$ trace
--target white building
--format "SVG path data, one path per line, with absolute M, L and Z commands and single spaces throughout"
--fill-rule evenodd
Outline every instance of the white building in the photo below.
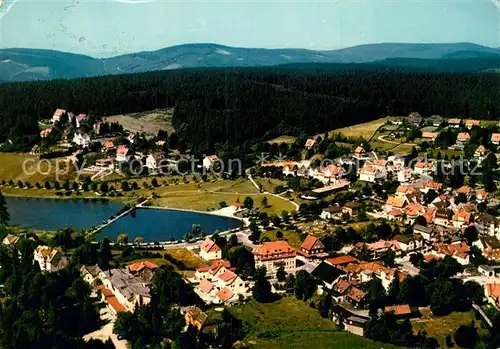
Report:
M 166 164 L 165 157 L 164 153 L 160 152 L 156 152 L 149 154 L 146 159 L 146 166 L 149 170 L 154 171 L 161 171 L 161 170 Z
M 90 140 L 90 136 L 86 133 L 79 132 L 75 132 L 74 136 L 72 141 L 77 145 L 83 148 L 85 148 L 89 146 L 91 142 Z
M 200 248 L 200 257 L 207 261 L 214 260 L 218 260 L 222 258 L 222 251 L 220 247 L 211 239 L 208 236 L 201 245 Z
M 53 123 L 60 121 L 61 117 L 66 113 L 66 110 L 62 109 L 57 109 L 54 113 L 52 117 L 52 118 Z
M 119 145 L 116 155 L 116 160 L 119 162 L 128 162 L 130 158 L 129 152 L 129 148 L 125 145 Z
M 405 183 L 410 181 L 412 177 L 412 172 L 410 168 L 402 168 L 398 173 L 398 181 L 401 183 Z
M 376 181 L 377 177 L 377 169 L 373 167 L 368 167 L 364 166 L 359 172 L 359 180 L 373 183 Z
M 434 167 L 433 163 L 424 161 L 420 161 L 415 164 L 414 173 L 416 174 L 423 175 L 427 175 L 435 171 L 435 167 Z
M 283 266 L 286 273 L 295 273 L 296 269 L 296 250 L 285 241 L 275 241 L 271 242 L 266 242 L 254 249 L 253 253 L 255 258 L 255 268 L 265 267 L 267 272 L 267 276 L 274 278 L 276 277 L 276 273 L 281 266 Z
M 41 271 L 51 272 L 55 272 L 60 270 L 64 268 L 68 265 L 68 260 L 59 249 L 49 247 L 40 245 L 34 251 L 34 263 L 38 263 Z
M 205 156 L 203 160 L 203 167 L 207 169 L 211 169 L 215 162 L 219 161 L 219 158 L 216 156 L 218 155 L 208 155 L 210 156 Z

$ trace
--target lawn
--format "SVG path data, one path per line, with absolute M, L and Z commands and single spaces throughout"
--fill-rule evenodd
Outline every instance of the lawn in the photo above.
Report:
M 329 131 L 330 135 L 334 133 L 340 133 L 347 137 L 351 137 L 356 138 L 362 137 L 365 139 L 369 139 L 376 131 L 380 126 L 384 125 L 387 121 L 391 119 L 390 117 L 385 117 L 365 123 L 355 125 L 343 128 L 336 129 Z M 323 136 L 324 133 L 319 135 Z
M 187 249 L 183 248 L 176 249 L 169 249 L 165 250 L 165 254 L 169 254 L 171 256 L 175 259 L 183 263 L 187 268 L 194 269 L 206 265 L 206 262 L 199 257 L 195 255 Z
M 36 182 L 44 183 L 43 181 L 48 180 L 52 181 L 56 179 L 56 173 L 59 173 L 59 181 L 67 179 L 73 180 L 76 176 L 74 168 L 71 163 L 66 162 L 64 157 L 48 160 L 39 161 L 38 156 L 31 155 L 26 153 L 0 153 L 0 180 L 4 180 L 8 181 L 12 179 L 15 183 L 19 180 L 24 181 L 22 182 L 29 181 L 32 185 Z
M 282 232 L 283 234 L 283 240 L 287 241 L 291 246 L 295 248 L 299 248 L 301 244 L 300 238 L 300 234 L 294 230 L 272 229 L 268 230 L 263 230 L 261 235 L 261 239 L 262 237 L 266 237 L 273 241 L 277 240 L 276 235 L 275 235 L 278 230 Z
M 143 189 L 136 191 L 135 196 L 148 195 L 154 192 L 161 197 L 153 200 L 153 205 L 202 211 L 212 211 L 220 208 L 220 204 L 223 200 L 228 206 L 238 201 L 242 203 L 247 196 L 253 197 L 254 202 L 254 206 L 269 214 L 275 214 L 280 215 L 283 210 L 290 212 L 296 208 L 286 200 L 269 195 L 259 193 L 249 180 L 242 179 L 237 181 L 221 180 L 213 182 L 180 184 L 158 187 L 151 190 L 145 190 Z M 265 195 L 269 204 L 264 208 L 261 201 Z
M 257 184 L 262 186 L 262 190 L 266 192 L 274 193 L 274 189 L 279 185 L 286 186 L 287 182 L 282 180 L 271 178 L 254 178 L 254 179 Z
M 415 319 L 411 321 L 414 332 L 425 330 L 429 336 L 436 338 L 442 347 L 445 347 L 445 337 L 449 334 L 453 337 L 454 332 L 460 325 L 469 325 L 473 319 L 473 315 L 472 312 L 455 312 L 445 316 L 439 317 L 435 316 L 429 311 L 423 310 L 421 319 Z M 476 321 L 476 326 L 478 329 L 480 325 L 480 321 Z
M 243 321 L 248 332 L 243 342 L 253 348 L 329 348 L 381 348 L 382 345 L 346 332 L 340 332 L 332 321 L 322 318 L 317 310 L 310 308 L 307 304 L 292 297 L 285 297 L 275 302 L 267 304 L 258 303 L 252 300 L 247 303 L 234 306 L 228 309 L 232 314 Z M 390 345 L 383 344 L 383 348 L 397 348 Z
M 267 141 L 267 142 L 271 144 L 276 143 L 280 144 L 281 143 L 285 143 L 290 144 L 294 142 L 296 138 L 296 137 L 284 135 L 278 137 Z
M 125 130 L 136 133 L 147 133 L 152 135 L 156 135 L 160 129 L 168 131 L 169 135 L 174 130 L 171 121 L 173 113 L 173 108 L 168 109 L 159 109 L 151 111 L 121 115 L 117 115 L 105 117 L 104 121 L 111 123 L 112 122 L 117 122 L 122 125 Z

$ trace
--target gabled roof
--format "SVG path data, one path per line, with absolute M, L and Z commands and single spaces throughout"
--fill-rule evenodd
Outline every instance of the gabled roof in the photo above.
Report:
M 494 142 L 500 142 L 500 133 L 493 133 L 491 136 L 491 141 Z
M 363 300 L 366 295 L 366 292 L 365 292 L 360 289 L 356 287 L 352 287 L 349 291 L 347 295 L 347 297 L 352 299 L 357 302 L 359 302 Z
M 425 169 L 423 168 L 431 169 L 433 168 L 433 164 L 430 162 L 422 161 L 418 161 L 415 166 L 416 168 L 420 168 Z
M 117 156 L 126 156 L 129 150 L 129 148 L 125 145 L 119 145 L 119 146 L 117 150 Z
M 339 293 L 342 294 L 348 290 L 352 285 L 352 284 L 347 281 L 343 279 L 339 279 L 339 280 L 334 286 L 334 290 Z
M 144 269 L 149 269 L 152 271 L 153 271 L 159 268 L 159 266 L 151 262 L 147 261 L 140 261 L 142 262 L 137 262 L 129 265 L 128 267 L 131 272 L 139 272 Z
M 457 139 L 459 141 L 466 142 L 464 141 L 469 141 L 470 139 L 470 134 L 467 132 L 462 132 L 458 134 Z
M 439 134 L 436 132 L 423 132 L 422 134 L 422 138 L 428 138 L 433 139 L 437 138 Z
M 455 191 L 459 194 L 461 193 L 465 194 L 469 194 L 473 192 L 473 189 L 471 187 L 467 186 L 463 186 L 458 189 Z
M 348 263 L 358 262 L 358 259 L 352 256 L 348 255 L 344 256 L 342 256 L 331 258 L 326 258 L 325 261 L 326 262 L 334 266 L 339 265 L 350 264 Z
M 223 281 L 227 283 L 237 278 L 237 275 L 233 272 L 230 270 L 228 270 L 223 273 L 219 275 L 219 278 Z
M 412 313 L 412 311 L 409 305 L 408 304 L 405 304 L 401 305 L 397 305 L 387 306 L 384 308 L 384 312 L 386 313 L 393 312 L 395 316 L 396 315 L 408 315 Z
M 323 262 L 322 262 L 312 271 L 311 275 L 315 277 L 328 284 L 332 284 L 339 276 L 344 275 L 347 273 L 342 270 L 338 269 L 327 263 Z
M 214 285 L 210 281 L 206 279 L 202 279 L 200 282 L 199 286 L 200 290 L 201 290 L 206 293 L 210 293 L 210 292 L 214 287 Z
M 307 139 L 306 144 L 305 142 L 305 147 L 309 148 L 313 146 L 315 146 L 313 145 L 317 142 L 313 139 Z
M 301 248 L 307 250 L 311 250 L 315 244 L 319 243 L 319 247 L 317 248 L 324 248 L 324 246 L 322 242 L 317 238 L 314 236 L 310 234 L 309 233 L 303 242 L 302 241 Z
M 233 293 L 227 288 L 223 288 L 223 289 L 219 291 L 216 295 L 221 301 L 225 302 L 229 300 L 233 297 Z
M 462 119 L 455 118 L 451 118 L 449 119 L 448 120 L 448 124 L 460 124 L 461 120 Z
M 220 251 L 220 247 L 211 239 L 208 236 L 201 245 L 200 248 L 206 252 L 215 252 Z
M 393 206 L 393 207 L 402 208 L 405 204 L 405 199 L 394 196 L 391 196 L 387 199 L 386 204 L 386 205 Z
M 291 246 L 290 246 L 288 242 L 284 241 L 275 241 L 271 242 L 266 242 L 258 246 L 255 250 L 255 252 L 259 255 L 268 255 L 286 253 L 295 253 L 295 249 Z
M 483 145 L 481 145 L 474 151 L 477 153 L 486 153 L 487 150 L 486 149 Z

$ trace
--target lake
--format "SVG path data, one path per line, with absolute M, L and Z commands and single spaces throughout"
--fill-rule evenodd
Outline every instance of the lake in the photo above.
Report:
M 65 199 L 56 199 L 13 197 L 6 197 L 6 201 L 10 217 L 10 225 L 28 229 L 43 230 L 47 230 L 51 231 L 64 228 L 70 227 L 75 230 L 88 229 L 103 222 L 113 215 L 124 206 L 120 203 L 103 200 Z
M 114 241 L 120 233 L 127 233 L 130 241 L 139 236 L 143 238 L 147 241 L 167 241 L 175 239 L 183 239 L 185 234 L 191 231 L 193 224 L 198 224 L 206 234 L 211 234 L 217 230 L 224 231 L 236 228 L 241 225 L 240 221 L 236 219 L 214 215 L 195 212 L 182 211 L 173 209 L 166 210 L 162 209 L 138 209 L 133 213 L 121 218 L 110 225 L 97 234 L 96 239 L 100 240 L 106 237 Z
M 27 198 L 21 197 L 5 197 L 11 218 L 10 225 L 19 226 L 26 229 L 43 230 L 55 230 L 69 227 L 76 230 L 91 228 L 101 223 L 116 213 L 124 206 L 120 203 L 103 200 Z M 139 236 L 148 241 L 166 241 L 174 239 L 183 239 L 186 232 L 191 231 L 193 224 L 199 224 L 202 230 L 208 235 L 218 230 L 223 231 L 239 227 L 241 222 L 236 219 L 208 214 L 176 210 L 150 209 L 143 208 L 125 216 L 112 223 L 96 235 L 97 241 L 107 237 L 113 240 L 121 233 L 128 233 L 130 241 Z

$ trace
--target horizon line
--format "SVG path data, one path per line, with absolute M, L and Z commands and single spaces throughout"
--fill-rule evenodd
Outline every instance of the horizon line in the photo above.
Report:
M 268 47 L 255 47 L 233 46 L 211 42 L 190 42 L 166 46 L 157 49 L 132 51 L 131 52 L 119 53 L 112 55 L 99 56 L 76 52 L 65 51 L 56 49 L 28 47 L 14 47 L 0 48 L 0 51 L 5 50 L 32 50 L 47 51 L 63 53 L 84 56 L 95 59 L 101 60 L 142 53 L 151 53 L 170 48 L 183 46 L 206 45 L 214 45 L 227 48 L 257 50 L 300 50 L 316 52 L 324 52 L 339 51 L 362 46 L 385 45 L 442 45 L 465 44 L 470 44 L 492 49 L 500 49 L 500 47 L 493 47 L 468 41 L 459 41 L 455 42 L 386 42 L 368 43 L 338 48 L 324 49 L 318 49 L 294 47 L 285 48 L 281 47 L 270 48 Z

